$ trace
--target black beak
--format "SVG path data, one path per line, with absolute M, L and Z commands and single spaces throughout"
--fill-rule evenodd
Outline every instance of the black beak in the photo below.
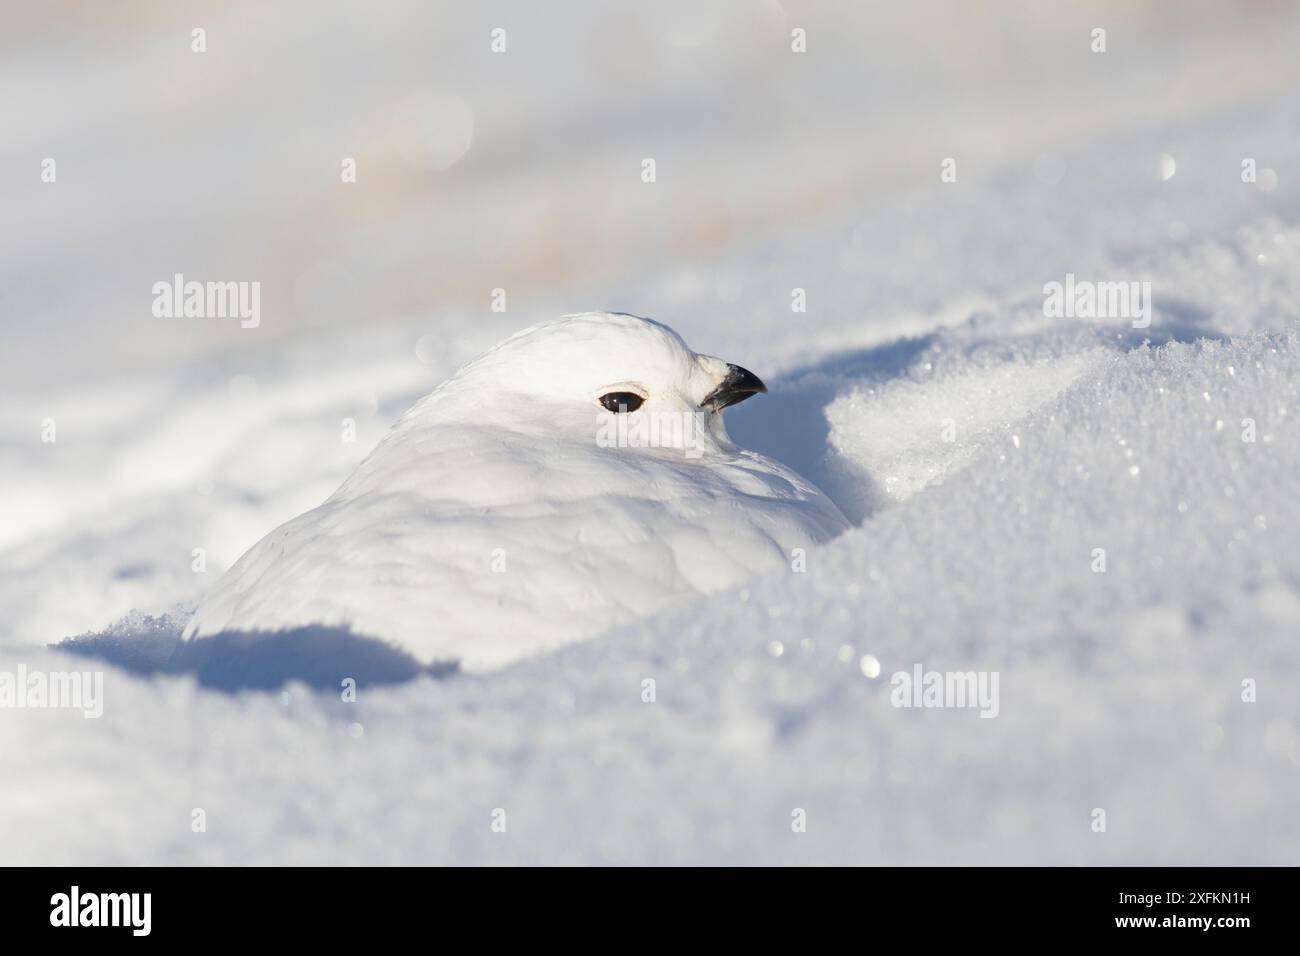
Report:
M 703 400 L 701 407 L 717 411 L 738 403 L 755 394 L 767 392 L 767 387 L 755 374 L 741 367 L 729 364 L 728 373 L 722 383 Z

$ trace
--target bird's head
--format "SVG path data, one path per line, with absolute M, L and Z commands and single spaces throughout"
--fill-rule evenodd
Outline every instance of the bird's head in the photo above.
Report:
M 524 431 L 543 427 L 570 440 L 588 439 L 604 446 L 686 451 L 689 457 L 732 449 L 722 422 L 722 410 L 768 389 L 755 374 L 738 365 L 692 351 L 673 329 L 652 320 L 619 313 L 582 313 L 540 323 L 510 337 L 457 373 L 443 388 L 458 402 L 472 401 L 495 422 Z

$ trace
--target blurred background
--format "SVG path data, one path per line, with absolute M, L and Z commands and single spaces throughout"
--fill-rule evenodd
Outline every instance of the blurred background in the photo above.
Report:
M 773 234 L 812 227 L 838 210 L 934 187 L 940 157 L 961 157 L 963 178 L 983 177 L 1015 157 L 1042 157 L 1046 176 L 1068 148 L 1110 130 L 1174 118 L 1288 88 L 1300 67 L 1300 4 L 1263 0 L 955 3 L 799 2 L 482 2 L 306 0 L 243 4 L 134 0 L 32 4 L 5 0 L 0 45 L 0 323 L 0 381 L 24 393 L 159 369 L 218 349 L 259 350 L 336 328 L 418 323 L 422 334 L 460 336 L 469 317 L 491 321 L 490 290 L 506 288 L 511 327 L 557 311 L 613 308 L 649 314 L 729 305 L 740 293 L 673 278 Z M 151 285 L 178 272 L 194 280 L 260 280 L 263 320 L 256 332 L 227 321 L 158 320 L 151 315 Z M 1090 52 L 1091 28 L 1109 31 L 1105 56 Z M 57 160 L 57 185 L 41 183 L 41 160 Z M 206 29 L 207 53 L 191 53 L 191 29 Z M 340 182 L 344 157 L 357 160 L 357 183 Z M 806 30 L 807 54 L 790 52 L 794 28 Z M 639 179 L 646 156 L 658 163 L 653 187 Z M 506 30 L 506 53 L 490 51 L 492 29 Z M 770 306 L 788 312 L 788 292 Z

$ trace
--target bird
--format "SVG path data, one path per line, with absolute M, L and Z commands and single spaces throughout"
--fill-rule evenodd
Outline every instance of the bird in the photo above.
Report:
M 736 446 L 725 431 L 723 411 L 768 389 L 746 368 L 691 350 L 676 332 L 661 322 L 624 313 L 587 312 L 542 321 L 507 338 L 463 367 L 412 406 L 327 501 L 274 529 L 245 553 L 200 601 L 172 658 L 225 634 L 239 637 L 223 646 L 247 648 L 278 634 L 305 635 L 292 654 L 311 656 L 311 634 L 349 634 L 396 650 L 421 665 L 486 673 L 706 595 L 739 587 L 756 574 L 786 565 L 849 528 L 839 508 L 812 483 L 781 463 Z M 321 653 L 338 642 L 321 640 Z

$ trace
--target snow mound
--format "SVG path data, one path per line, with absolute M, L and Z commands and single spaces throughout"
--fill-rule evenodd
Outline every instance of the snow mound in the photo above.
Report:
M 830 443 L 845 472 L 837 482 L 842 494 L 852 494 L 852 489 L 876 488 L 882 501 L 902 502 L 927 486 L 941 482 L 970 464 L 981 450 L 1001 441 L 1019 446 L 1015 426 L 1033 412 L 1049 404 L 1084 375 L 1100 372 L 1111 356 L 1106 350 L 1096 349 L 1042 360 L 1012 359 L 940 371 L 927 361 L 922 376 L 855 388 L 838 396 L 825 411 L 830 427 Z M 863 502 L 857 501 L 855 511 L 861 511 Z

